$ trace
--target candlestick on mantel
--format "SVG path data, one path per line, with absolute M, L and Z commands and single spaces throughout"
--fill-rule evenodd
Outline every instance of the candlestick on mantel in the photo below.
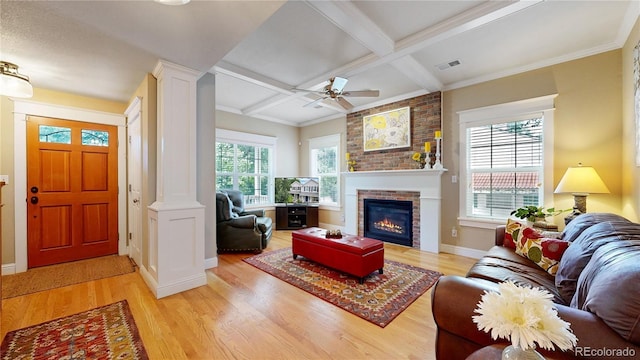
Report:
M 441 155 L 440 152 L 441 133 L 438 131 L 436 133 L 436 144 L 435 162 L 432 168 L 438 170 L 443 169 L 443 165 L 441 163 L 440 159 Z M 437 137 L 439 134 L 440 136 L 440 137 Z

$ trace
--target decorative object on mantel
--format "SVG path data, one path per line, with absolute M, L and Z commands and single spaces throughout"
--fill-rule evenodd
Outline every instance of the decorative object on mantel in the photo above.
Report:
M 393 149 L 409 147 L 411 143 L 411 132 L 410 111 L 409 107 L 401 108 L 363 117 L 363 141 L 364 151 L 374 151 L 388 149 Z
M 356 161 L 351 159 L 350 153 L 346 152 L 345 157 L 347 163 L 348 171 L 351 172 L 355 171 L 355 169 Z
M 492 339 L 503 338 L 510 340 L 511 345 L 505 348 L 502 355 L 502 359 L 545 359 L 534 349 L 538 346 L 548 350 L 554 350 L 554 344 L 561 350 L 569 350 L 576 346 L 577 339 L 571 330 L 569 323 L 559 318 L 557 311 L 552 301 L 553 296 L 547 291 L 536 287 L 519 286 L 510 281 L 499 283 L 499 292 L 485 291 L 474 312 L 478 314 L 472 317 L 479 330 L 491 333 Z
M 433 166 L 433 169 L 439 169 L 437 170 L 443 169 L 443 165 L 441 163 L 440 156 L 441 158 L 440 148 L 440 144 L 442 137 L 441 131 L 437 130 L 436 132 L 435 130 L 436 149 L 435 158 L 435 162 Z
M 415 152 L 412 156 L 412 160 L 416 161 L 419 165 L 420 169 L 424 169 L 428 163 L 428 168 L 431 168 L 431 146 L 430 142 L 425 142 L 424 145 L 424 153 Z

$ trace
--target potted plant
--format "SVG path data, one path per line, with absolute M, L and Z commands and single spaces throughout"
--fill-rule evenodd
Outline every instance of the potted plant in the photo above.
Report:
M 555 216 L 560 214 L 564 212 L 570 211 L 572 209 L 561 210 L 557 210 L 554 208 L 546 208 L 530 205 L 528 206 L 521 207 L 511 212 L 511 215 L 521 219 L 525 219 L 531 222 L 544 221 L 546 217 L 551 216 Z

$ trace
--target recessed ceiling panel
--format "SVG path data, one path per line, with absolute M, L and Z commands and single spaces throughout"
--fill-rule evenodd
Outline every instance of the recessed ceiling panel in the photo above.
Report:
M 219 73 L 216 76 L 216 105 L 231 109 L 235 109 L 239 111 L 279 94 L 278 92 L 234 77 Z
M 466 32 L 431 46 L 415 54 L 414 57 L 427 68 L 446 85 L 512 71 L 521 71 L 589 55 L 619 47 L 615 43 L 628 3 L 615 1 L 604 1 L 582 2 L 578 12 L 574 2 L 556 1 L 546 1 L 472 31 Z M 439 70 L 436 65 L 460 59 L 461 65 L 445 70 Z
M 473 1 L 354 1 L 354 4 L 378 26 L 393 40 L 397 42 L 424 29 L 431 27 L 484 2 L 479 0 Z
M 256 31 L 249 36 L 225 56 L 224 60 L 249 70 L 281 81 L 291 85 L 296 86 L 321 74 L 329 72 L 352 61 L 370 53 L 370 51 L 348 36 L 336 26 L 305 3 L 300 1 L 290 1 L 283 6 Z

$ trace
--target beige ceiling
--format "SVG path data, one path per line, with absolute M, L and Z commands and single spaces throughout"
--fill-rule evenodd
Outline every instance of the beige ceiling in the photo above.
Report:
M 216 74 L 216 105 L 217 109 L 292 125 L 305 125 L 341 116 L 345 113 L 330 107 L 303 106 L 317 98 L 315 93 L 293 92 L 292 88 L 320 90 L 333 75 L 349 78 L 345 91 L 376 89 L 381 91 L 378 98 L 346 98 L 355 106 L 354 111 L 434 91 L 451 89 L 620 48 L 640 13 L 640 1 L 287 1 L 194 1 L 184 6 L 167 6 L 148 1 L 2 1 L 0 5 L 0 59 L 17 63 L 35 86 L 126 102 L 147 72 L 151 72 L 158 59 L 165 59 L 193 69 Z M 457 60 L 461 65 L 447 68 L 447 64 Z

